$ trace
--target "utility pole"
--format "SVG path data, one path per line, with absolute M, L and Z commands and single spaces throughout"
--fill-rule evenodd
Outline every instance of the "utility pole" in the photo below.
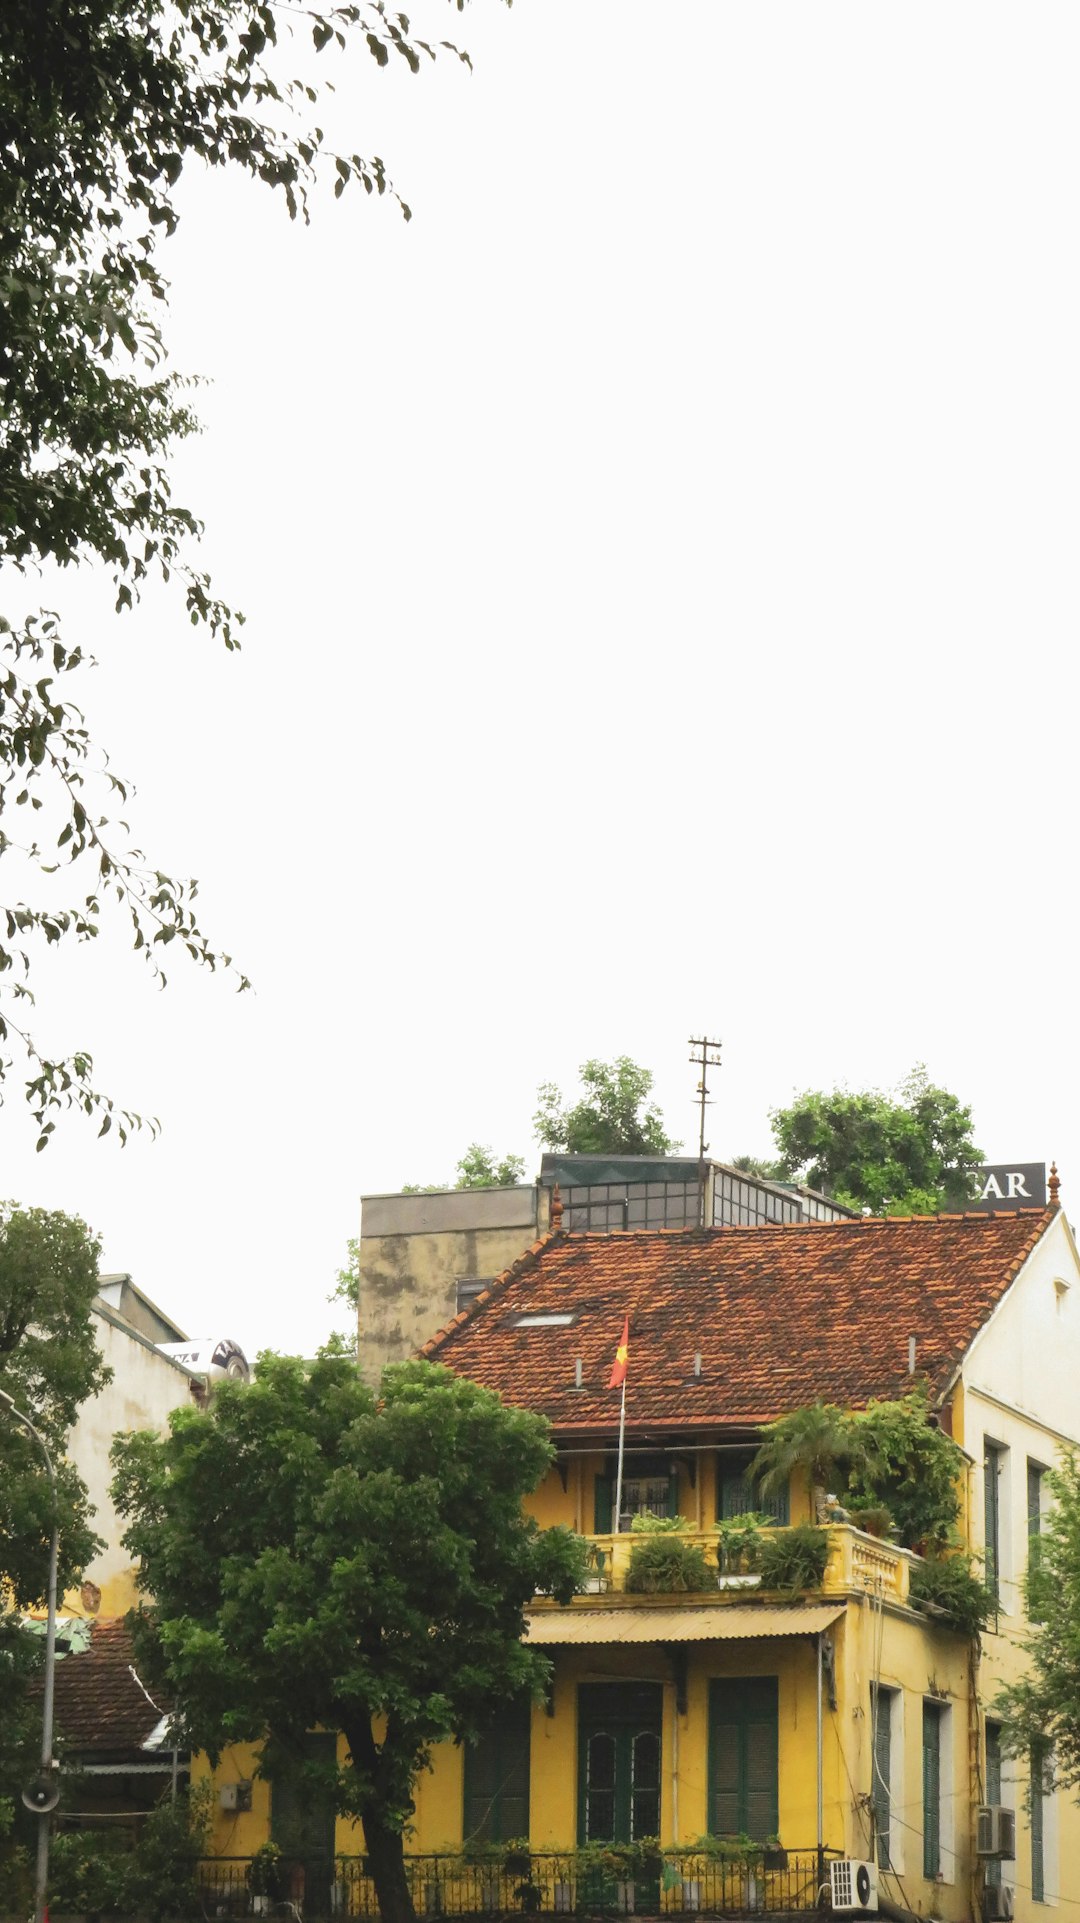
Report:
M 707 1145 L 705 1139 L 706 1108 L 710 1103 L 706 1074 L 709 1067 L 719 1067 L 721 1063 L 721 1043 L 707 1038 L 690 1038 L 688 1045 L 697 1052 L 689 1058 L 692 1064 L 700 1068 L 700 1078 L 697 1084 L 697 1093 L 700 1111 L 699 1154 L 699 1226 L 706 1227 L 706 1175 L 705 1160 Z

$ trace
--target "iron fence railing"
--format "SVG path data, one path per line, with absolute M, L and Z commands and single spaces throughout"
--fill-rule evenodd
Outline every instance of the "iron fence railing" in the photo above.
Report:
M 600 1917 L 696 1914 L 719 1916 L 792 1915 L 816 1910 L 827 1861 L 836 1850 L 763 1848 L 722 1854 L 690 1849 L 666 1849 L 654 1858 L 601 1852 L 533 1852 L 472 1859 L 458 1854 L 407 1855 L 406 1872 L 414 1905 L 420 1918 L 541 1916 Z M 199 1865 L 198 1884 L 205 1917 L 291 1917 L 309 1923 L 326 1918 L 379 1918 L 379 1906 L 365 1858 L 282 1858 L 270 1880 L 254 1871 L 248 1858 L 207 1858 Z

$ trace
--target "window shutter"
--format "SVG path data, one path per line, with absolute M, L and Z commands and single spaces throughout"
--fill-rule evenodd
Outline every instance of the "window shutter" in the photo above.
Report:
M 735 1837 L 741 1832 L 740 1729 L 737 1721 L 721 1721 L 713 1720 L 710 1732 L 712 1773 L 709 1832 L 717 1836 Z
M 668 1479 L 667 1508 L 667 1518 L 672 1519 L 677 1518 L 679 1511 L 679 1480 L 677 1468 L 673 1465 L 669 1468 Z
M 709 1826 L 711 1834 L 733 1836 L 745 1834 L 757 1842 L 778 1834 L 778 1679 L 770 1678 L 715 1680 L 710 1687 L 709 1768 Z
M 923 1874 L 929 1878 L 936 1878 L 940 1868 L 940 1713 L 937 1703 L 923 1703 Z
M 762 1841 L 778 1833 L 778 1725 L 774 1706 L 772 1716 L 759 1710 L 746 1722 L 745 1734 L 745 1831 L 754 1841 Z
M 742 1465 L 723 1466 L 723 1458 L 720 1458 L 720 1475 L 718 1483 L 719 1509 L 719 1518 L 724 1520 L 747 1513 L 752 1509 L 751 1493 Z
M 613 1495 L 610 1477 L 598 1474 L 595 1478 L 594 1493 L 594 1534 L 610 1534 L 612 1529 L 612 1501 Z

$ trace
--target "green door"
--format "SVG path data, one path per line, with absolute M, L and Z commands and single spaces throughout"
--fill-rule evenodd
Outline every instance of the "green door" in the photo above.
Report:
M 579 1842 L 628 1843 L 646 1837 L 658 1837 L 660 1831 L 662 1692 L 661 1684 L 631 1683 L 581 1685 L 578 1692 L 579 1766 Z
M 776 1677 L 713 1680 L 709 1689 L 709 1776 L 708 1833 L 718 1836 L 747 1836 L 758 1842 L 778 1834 L 778 1686 Z
M 498 1715 L 476 1740 L 465 1745 L 463 1839 L 466 1843 L 503 1842 L 529 1837 L 531 1704 L 528 1698 L 503 1704 Z
M 305 1765 L 320 1765 L 322 1774 L 313 1778 L 301 1777 L 297 1782 L 273 1782 L 271 1792 L 271 1835 L 287 1862 L 301 1865 L 304 1873 L 303 1911 L 306 1917 L 328 1917 L 331 1910 L 331 1888 L 334 1873 L 335 1805 L 331 1774 L 336 1761 L 336 1736 L 328 1733 L 311 1733 L 304 1738 L 300 1761 Z

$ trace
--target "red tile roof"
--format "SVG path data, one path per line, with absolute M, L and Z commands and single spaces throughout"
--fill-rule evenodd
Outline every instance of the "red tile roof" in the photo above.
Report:
M 150 1692 L 159 1708 L 151 1705 L 132 1672 L 135 1661 L 130 1634 L 123 1619 L 96 1621 L 88 1651 L 68 1656 L 58 1662 L 55 1675 L 55 1722 L 67 1750 L 84 1756 L 96 1752 L 126 1752 L 138 1750 L 171 1705 L 153 1688 Z
M 420 1352 L 500 1392 L 509 1403 L 543 1410 L 559 1433 L 609 1431 L 618 1423 L 618 1392 L 605 1388 L 625 1314 L 631 1317 L 626 1428 L 750 1427 L 820 1397 L 850 1408 L 909 1387 L 908 1342 L 916 1337 L 916 1368 L 934 1396 L 945 1391 L 962 1356 L 1056 1213 L 1050 1209 L 997 1214 L 860 1220 L 823 1224 L 604 1234 L 554 1233 L 535 1245 Z M 514 1319 L 525 1313 L 574 1315 L 571 1325 L 514 1327 Z M 574 1389 L 576 1358 L 583 1362 L 583 1387 Z M 701 1375 L 692 1373 L 700 1351 Z

